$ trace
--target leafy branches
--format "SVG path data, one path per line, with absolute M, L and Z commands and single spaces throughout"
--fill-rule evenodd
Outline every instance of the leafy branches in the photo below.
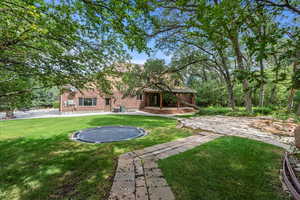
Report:
M 257 1 L 262 3 L 266 6 L 270 6 L 275 7 L 288 9 L 298 14 L 299 16 L 300 14 L 299 2 L 296 1 L 298 0 L 292 1 L 294 0 L 285 0 L 281 1 L 273 0 L 257 0 Z

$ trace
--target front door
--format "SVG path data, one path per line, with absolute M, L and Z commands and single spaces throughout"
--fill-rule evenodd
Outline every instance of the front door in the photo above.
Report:
M 111 98 L 105 98 L 105 105 L 104 110 L 108 112 L 112 111 L 111 110 Z

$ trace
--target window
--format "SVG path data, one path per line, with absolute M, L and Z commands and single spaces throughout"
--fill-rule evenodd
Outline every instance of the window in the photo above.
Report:
M 180 81 L 179 80 L 175 80 L 174 83 L 175 86 L 179 86 L 180 85 Z
M 69 106 L 74 105 L 74 101 L 72 100 L 67 100 L 67 105 Z
M 144 95 L 140 94 L 136 96 L 136 99 L 139 100 L 143 100 L 143 96 Z
M 97 102 L 97 98 L 79 98 L 79 106 L 96 106 Z
M 110 105 L 110 98 L 105 98 L 105 105 Z

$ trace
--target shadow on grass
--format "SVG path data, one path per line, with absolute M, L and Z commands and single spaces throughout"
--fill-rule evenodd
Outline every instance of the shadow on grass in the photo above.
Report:
M 64 197 L 80 199 L 87 199 L 91 195 L 95 195 L 95 191 L 99 193 L 99 197 L 107 195 L 104 193 L 109 190 L 110 183 L 110 178 L 113 174 L 113 170 L 116 163 L 117 155 L 113 150 L 112 145 L 102 145 L 100 149 L 97 145 L 89 145 L 68 141 L 65 135 L 42 139 L 30 139 L 22 138 L 5 141 L 0 141 L 0 178 L 1 182 L 0 187 L 0 199 L 63 199 Z M 98 187 L 102 188 L 99 191 L 94 189 Z M 9 194 L 4 193 L 9 191 Z
M 6 199 L 13 200 L 20 199 L 24 200 L 69 199 L 105 199 L 110 189 L 114 172 L 117 162 L 117 157 L 122 153 L 169 141 L 190 135 L 190 131 L 175 128 L 175 121 L 170 119 L 154 117 L 113 115 L 107 116 L 97 116 L 83 117 L 38 119 L 9 121 L 2 124 L 5 132 L 4 138 L 10 138 L 0 140 L 0 199 Z M 72 141 L 69 138 L 72 132 L 86 128 L 106 125 L 124 125 L 141 127 L 150 131 L 150 134 L 144 137 L 132 140 L 120 142 L 100 144 L 89 144 Z
M 281 159 L 283 150 L 275 146 L 247 139 L 235 137 L 222 137 L 211 142 L 204 144 L 189 151 L 168 158 L 159 162 L 159 166 L 161 167 L 166 178 L 175 193 L 177 199 L 184 200 L 189 200 L 193 199 L 202 200 L 227 200 L 231 199 L 256 200 L 284 200 L 288 199 L 282 190 L 279 178 L 279 170 L 281 166 Z

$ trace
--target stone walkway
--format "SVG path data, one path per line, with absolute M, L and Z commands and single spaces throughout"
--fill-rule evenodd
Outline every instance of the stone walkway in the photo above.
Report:
M 216 134 L 202 132 L 198 135 L 192 136 L 174 141 L 149 147 L 142 150 L 127 153 L 120 156 L 118 161 L 118 165 L 114 179 L 113 185 L 110 192 L 109 200 L 174 200 L 175 198 L 163 175 L 156 162 L 157 160 L 166 158 L 173 155 L 186 151 L 221 136 Z
M 262 131 L 256 128 L 251 127 L 251 123 L 252 123 L 259 118 L 243 117 L 238 117 L 216 116 L 204 116 L 200 117 L 197 117 L 181 119 L 178 119 L 183 127 L 186 127 L 194 129 L 199 129 L 205 131 L 209 131 L 215 133 L 226 135 L 230 135 L 248 138 L 260 141 L 278 146 L 283 148 L 287 150 L 291 150 L 291 146 L 294 142 L 294 137 L 286 137 L 275 135 L 271 133 Z

